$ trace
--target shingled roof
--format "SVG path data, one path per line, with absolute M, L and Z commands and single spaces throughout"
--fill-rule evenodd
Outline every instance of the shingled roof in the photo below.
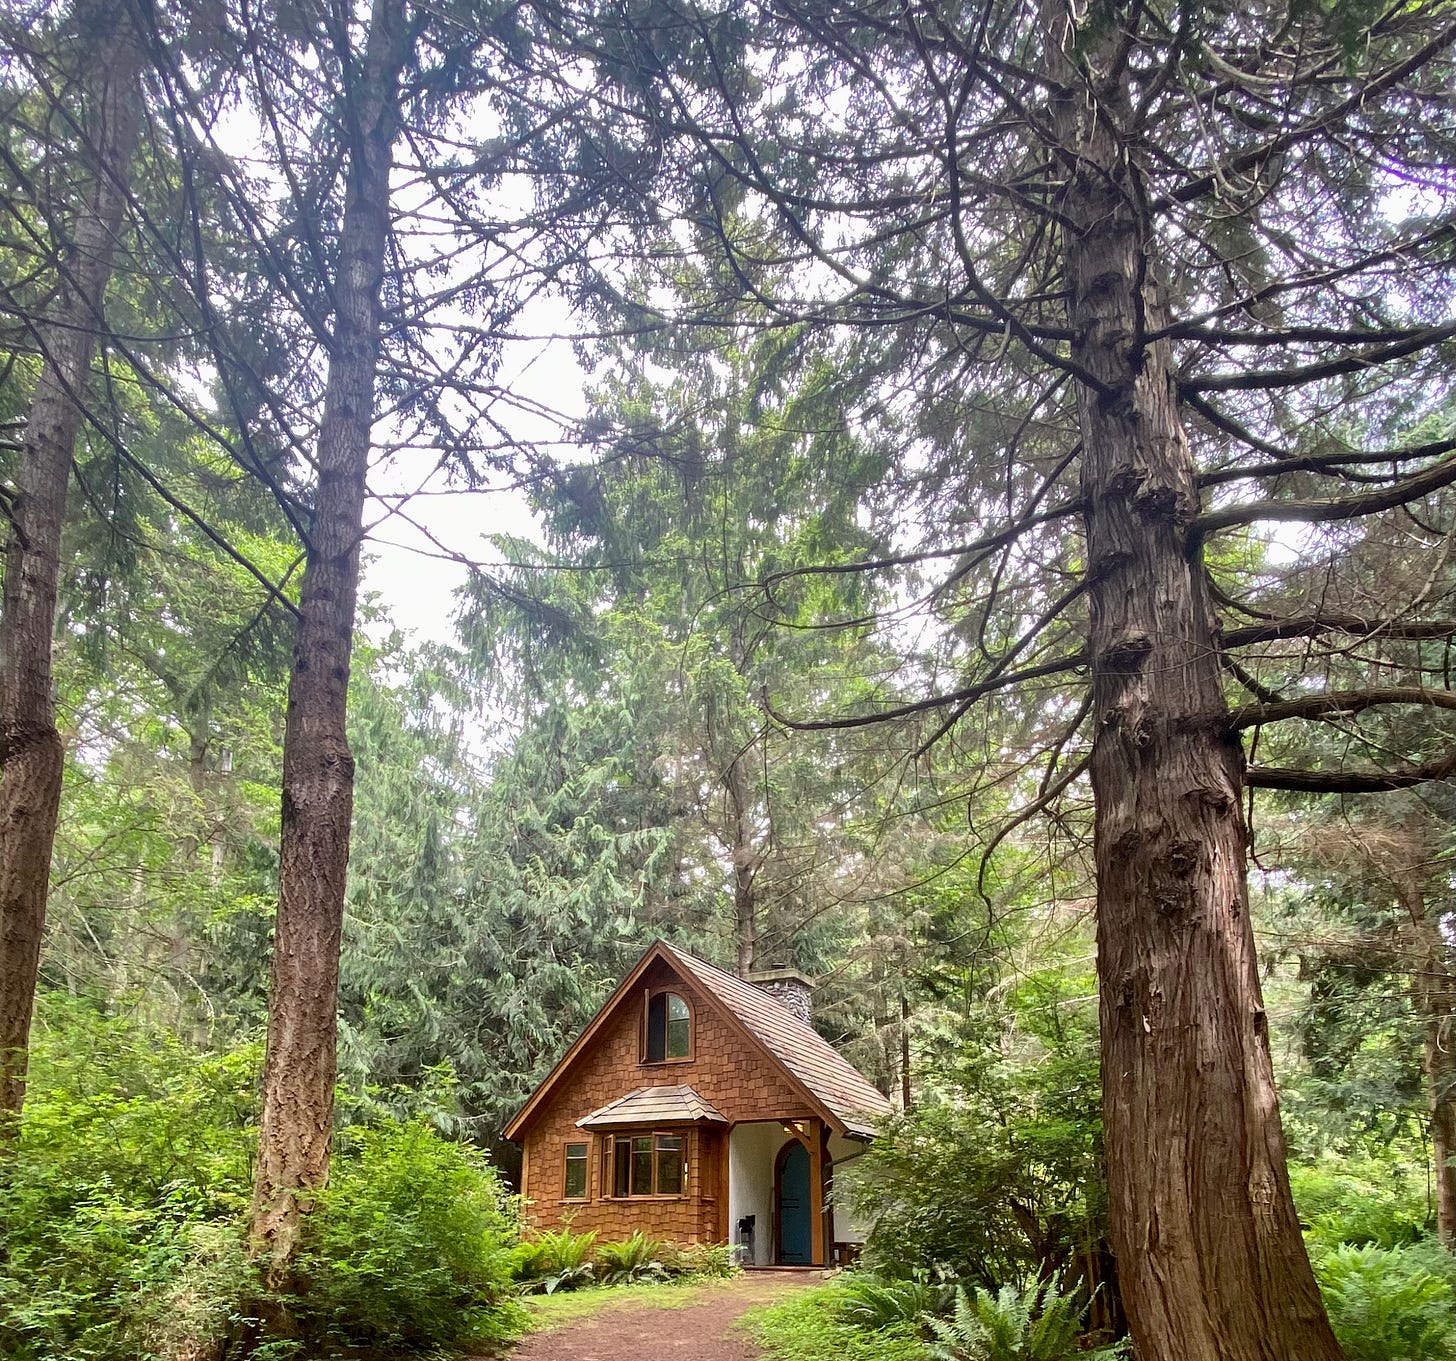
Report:
M 599 1108 L 577 1122 L 578 1127 L 586 1129 L 655 1124 L 713 1123 L 726 1124 L 727 1118 L 688 1084 L 640 1088 Z
M 874 1133 L 873 1122 L 864 1117 L 890 1113 L 891 1103 L 813 1029 L 761 989 L 662 941 L 658 944 L 668 959 L 720 1003 L 843 1125 L 847 1133 L 869 1139 Z

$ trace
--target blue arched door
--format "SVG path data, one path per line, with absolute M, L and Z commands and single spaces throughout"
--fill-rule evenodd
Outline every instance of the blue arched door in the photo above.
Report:
M 812 1219 L 810 1187 L 810 1159 L 806 1147 L 796 1139 L 785 1146 L 778 1159 L 776 1190 L 779 1232 L 779 1262 L 786 1265 L 810 1265 L 812 1261 Z

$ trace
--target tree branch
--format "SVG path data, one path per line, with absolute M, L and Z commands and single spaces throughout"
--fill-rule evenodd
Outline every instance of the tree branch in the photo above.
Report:
M 1384 792 L 1409 788 L 1428 782 L 1447 779 L 1456 774 L 1456 750 L 1446 755 L 1418 765 L 1388 772 L 1372 771 L 1330 772 L 1273 767 L 1249 767 L 1244 775 L 1247 787 L 1282 790 L 1293 792 L 1352 794 Z
M 1448 458 L 1422 471 L 1383 487 L 1342 497 L 1323 499 L 1273 499 L 1222 508 L 1196 517 L 1191 527 L 1195 535 L 1206 536 L 1219 530 L 1264 520 L 1294 521 L 1312 523 L 1334 522 L 1381 512 L 1418 499 L 1456 481 L 1456 458 Z
M 1230 713 L 1229 722 L 1232 729 L 1238 730 L 1293 718 L 1333 721 L 1379 705 L 1406 704 L 1452 709 L 1456 709 L 1456 692 L 1412 686 L 1397 687 L 1375 687 L 1357 690 L 1327 692 L 1284 700 L 1241 706 Z

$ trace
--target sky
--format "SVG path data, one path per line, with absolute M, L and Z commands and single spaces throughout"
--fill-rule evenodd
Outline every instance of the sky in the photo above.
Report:
M 514 490 L 468 491 L 451 489 L 439 473 L 424 488 L 429 494 L 411 501 L 409 513 L 428 533 L 389 513 L 388 503 L 374 496 L 366 507 L 366 523 L 374 526 L 366 541 L 362 592 L 375 595 L 388 616 L 370 628 L 376 636 L 394 625 L 412 635 L 415 642 L 454 643 L 455 592 L 465 583 L 467 567 L 442 556 L 441 548 L 471 559 L 493 559 L 498 555 L 484 542 L 488 536 L 503 533 L 540 540 L 540 534 L 522 493 Z M 516 343 L 507 353 L 500 376 L 502 387 L 573 419 L 585 414 L 585 376 L 569 343 L 555 340 Z M 371 490 L 387 494 L 414 490 L 418 483 L 418 467 L 406 459 L 371 475 Z M 517 412 L 512 419 L 512 432 L 523 438 L 551 435 L 542 421 L 534 430 L 530 416 Z M 536 315 L 529 329 L 544 334 L 569 330 L 569 318 Z M 541 314 L 552 305 L 542 303 Z

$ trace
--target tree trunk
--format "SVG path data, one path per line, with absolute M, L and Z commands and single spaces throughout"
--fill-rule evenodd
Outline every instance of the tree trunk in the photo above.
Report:
M 1439 1238 L 1449 1248 L 1456 1249 L 1456 1130 L 1456 980 L 1449 963 L 1449 948 L 1442 934 L 1438 916 L 1429 911 L 1419 891 L 1408 902 L 1416 934 L 1417 968 L 1413 978 L 1414 1003 L 1423 1026 L 1423 1071 L 1429 1104 L 1435 1202 Z
M 63 753 L 52 690 L 52 660 L 61 542 L 71 465 L 82 421 L 92 359 L 104 318 L 104 299 L 127 195 L 126 183 L 138 129 L 140 63 L 124 7 L 117 8 L 94 56 L 98 89 L 84 157 L 91 163 L 92 188 L 77 218 L 69 251 L 63 260 L 56 302 L 47 322 L 37 329 L 43 361 L 29 411 L 12 502 L 0 620 L 0 1149 L 12 1138 L 24 1098 L 28 1045 L 47 903 L 48 881 L 62 783 Z
M 905 984 L 905 967 L 903 957 L 900 965 L 901 975 L 900 979 L 899 1076 L 902 1110 L 908 1113 L 912 1108 L 912 1088 L 910 1030 L 911 1012 Z
M 735 919 L 736 971 L 739 978 L 748 978 L 756 965 L 757 931 L 756 875 L 760 856 L 752 843 L 750 800 L 748 784 L 740 757 L 735 755 L 726 769 L 725 786 L 731 820 L 734 912 Z
M 1074 357 L 1090 380 L 1078 383 L 1095 735 L 1093 748 L 1102 1068 L 1112 1243 L 1134 1342 L 1142 1361 L 1331 1361 L 1341 1354 L 1327 1323 L 1292 1201 L 1247 900 L 1242 751 L 1228 724 L 1219 664 L 1217 627 L 1198 544 L 1188 530 L 1198 504 L 1192 454 L 1182 425 L 1168 348 L 1141 340 L 1162 321 L 1152 232 L 1135 162 L 1125 153 L 1126 65 L 1116 58 L 1117 27 L 1102 32 L 1052 30 L 1056 49 L 1086 53 L 1082 70 L 1059 72 L 1070 92 L 1053 104 L 1066 174 L 1064 257 Z
M 285 1282 L 311 1195 L 327 1183 L 337 1054 L 337 986 L 353 792 L 353 760 L 346 738 L 346 711 L 380 331 L 380 295 L 386 258 L 392 149 L 399 125 L 399 79 L 408 44 L 402 0 L 374 0 L 359 84 L 342 97 L 351 132 L 330 360 L 317 455 L 317 491 L 294 646 L 284 743 L 280 892 L 273 954 L 263 1108 L 250 1221 L 254 1250 L 267 1255 L 274 1284 Z

